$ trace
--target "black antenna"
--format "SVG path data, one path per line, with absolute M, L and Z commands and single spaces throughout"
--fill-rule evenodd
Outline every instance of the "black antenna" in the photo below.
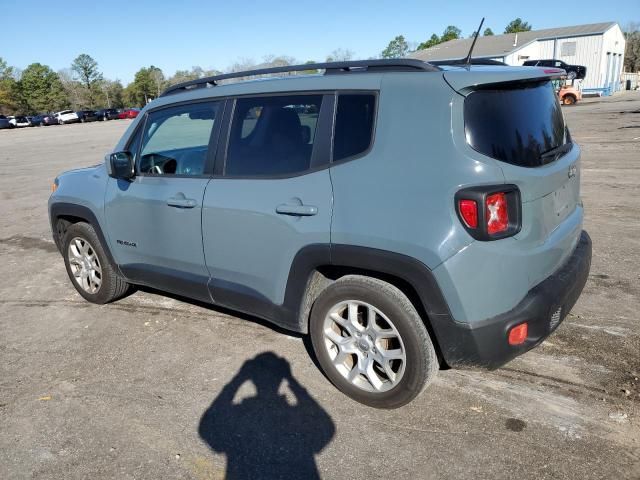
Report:
M 485 18 L 483 17 L 477 30 L 474 37 L 472 44 L 468 53 L 467 57 L 465 58 L 463 63 L 468 67 L 472 64 L 471 63 L 472 53 L 474 48 L 481 29 L 484 22 Z

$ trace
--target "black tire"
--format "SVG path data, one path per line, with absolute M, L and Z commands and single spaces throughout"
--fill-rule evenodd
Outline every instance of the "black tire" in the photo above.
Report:
M 568 80 L 572 80 L 576 79 L 577 75 L 576 71 L 569 71 L 567 74 L 567 78 Z
M 439 368 L 439 364 L 434 346 L 423 321 L 411 302 L 403 292 L 389 283 L 370 277 L 355 275 L 349 275 L 339 279 L 324 290 L 315 301 L 311 311 L 309 330 L 314 351 L 318 361 L 328 379 L 341 391 L 356 401 L 372 407 L 390 409 L 401 407 L 411 401 L 433 380 Z M 403 376 L 395 387 L 383 392 L 369 392 L 353 384 L 338 371 L 332 362 L 325 344 L 323 328 L 325 317 L 333 306 L 346 300 L 365 302 L 380 310 L 391 320 L 400 335 L 405 348 L 406 362 Z
M 62 253 L 69 278 L 71 282 L 81 296 L 91 303 L 102 304 L 109 303 L 122 297 L 130 291 L 131 287 L 116 271 L 110 261 L 93 227 L 89 223 L 79 222 L 69 226 L 64 236 L 62 243 L 63 248 Z M 101 271 L 101 284 L 96 293 L 89 293 L 80 286 L 73 275 L 68 254 L 70 242 L 77 237 L 86 240 L 91 246 L 100 263 Z
M 566 105 L 574 105 L 576 102 L 576 98 L 574 95 L 568 94 L 563 97 L 563 104 Z

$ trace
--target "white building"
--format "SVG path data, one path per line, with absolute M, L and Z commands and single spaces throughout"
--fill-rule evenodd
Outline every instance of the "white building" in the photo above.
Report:
M 576 64 L 586 66 L 587 74 L 581 85 L 584 92 L 595 91 L 608 94 L 621 89 L 620 76 L 622 71 L 625 46 L 625 38 L 618 24 L 614 22 L 601 23 L 564 27 L 492 36 L 479 37 L 473 53 L 473 58 L 484 58 L 502 61 L 510 65 L 522 65 L 525 60 L 548 59 L 561 60 L 568 64 Z M 414 52 L 409 56 L 426 61 L 459 59 L 466 57 L 473 39 L 468 38 L 448 41 L 431 48 Z

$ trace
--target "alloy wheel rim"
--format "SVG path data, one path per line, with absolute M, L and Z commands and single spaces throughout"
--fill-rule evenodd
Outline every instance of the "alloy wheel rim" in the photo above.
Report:
M 349 300 L 340 302 L 330 309 L 323 322 L 324 345 L 335 369 L 350 383 L 360 389 L 368 392 L 379 393 L 391 390 L 400 382 L 405 372 L 406 360 L 406 351 L 401 336 L 392 321 L 380 310 L 371 304 L 361 301 Z
M 94 294 L 99 291 L 102 283 L 102 272 L 101 265 L 94 248 L 86 239 L 79 237 L 75 237 L 70 241 L 67 254 L 72 275 L 77 284 L 87 293 Z

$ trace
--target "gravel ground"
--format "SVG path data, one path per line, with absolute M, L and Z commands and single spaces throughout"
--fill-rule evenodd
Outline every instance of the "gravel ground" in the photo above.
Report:
M 582 178 L 586 225 L 595 245 L 592 271 L 584 293 L 565 322 L 544 344 L 494 372 L 442 370 L 435 383 L 411 404 L 395 411 L 377 411 L 351 401 L 329 384 L 310 359 L 307 342 L 255 319 L 144 290 L 112 305 L 98 306 L 86 304 L 70 285 L 61 259 L 50 238 L 46 207 L 51 182 L 59 171 L 99 163 L 130 122 L 126 121 L 0 131 L 0 478 L 115 478 L 124 479 L 258 477 L 310 478 L 317 471 L 324 478 L 599 478 L 640 479 L 640 287 L 640 94 L 636 92 L 586 101 L 564 110 L 574 138 L 583 148 Z

